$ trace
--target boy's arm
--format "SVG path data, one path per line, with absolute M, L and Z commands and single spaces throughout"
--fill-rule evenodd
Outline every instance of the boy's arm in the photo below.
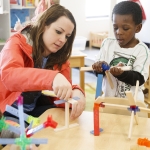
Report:
M 128 84 L 133 85 L 131 86 L 136 86 L 136 82 L 138 79 L 140 87 L 143 83 L 144 85 L 145 79 L 144 81 L 144 76 L 138 72 L 136 71 L 124 71 L 121 75 L 115 76 L 113 77 L 115 77 L 119 80 Z
M 123 82 L 127 83 L 133 86 L 137 85 L 136 84 L 137 79 L 139 81 L 140 86 L 145 83 L 149 75 L 150 56 L 149 49 L 145 46 L 141 45 L 143 44 L 139 45 L 139 46 L 136 51 L 138 52 L 134 55 L 136 59 L 135 60 L 132 67 L 134 69 L 130 71 L 124 71 L 122 74 L 118 75 L 114 75 L 114 77 L 115 77 L 119 80 Z

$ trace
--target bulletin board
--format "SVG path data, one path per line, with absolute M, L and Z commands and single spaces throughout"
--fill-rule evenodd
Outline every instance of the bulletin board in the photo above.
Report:
M 21 22 L 22 23 L 24 23 L 27 16 L 29 16 L 29 9 L 11 9 L 10 14 L 11 12 L 11 28 L 14 28 L 14 26 L 17 20 L 17 17 L 14 15 L 17 15 Z

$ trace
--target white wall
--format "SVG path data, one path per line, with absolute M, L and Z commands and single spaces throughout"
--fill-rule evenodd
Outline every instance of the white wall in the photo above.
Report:
M 97 32 L 105 31 L 109 31 L 110 25 L 110 20 L 109 18 L 105 19 L 97 20 L 86 21 L 85 14 L 85 0 L 60 0 L 60 4 L 64 6 L 71 11 L 76 21 L 77 25 L 77 35 L 79 36 L 83 36 L 88 38 L 89 40 L 89 37 L 90 31 Z
M 146 43 L 150 43 L 150 31 L 149 33 L 150 27 L 150 0 L 140 0 L 141 3 L 143 7 L 146 14 L 146 19 L 144 23 L 143 24 L 142 29 L 137 35 L 137 37 L 141 40 Z
M 77 34 L 78 36 L 82 36 L 87 37 L 88 40 L 89 38 L 90 32 L 98 32 L 107 31 L 109 32 L 109 36 L 114 36 L 112 26 L 111 18 L 107 18 L 96 20 L 89 20 L 87 21 L 85 17 L 85 0 L 60 0 L 60 4 L 64 6 L 72 12 L 72 13 L 75 18 L 77 25 Z M 150 7 L 149 9 L 150 4 L 150 0 L 140 0 L 144 8 L 146 15 L 147 19 L 143 25 L 143 27 L 140 33 L 138 34 L 137 35 L 138 38 L 144 42 L 150 43 L 150 33 L 148 32 L 148 28 L 150 28 Z M 111 6 L 107 6 L 111 8 L 110 15 L 115 4 L 124 0 L 111 0 Z M 93 1 L 94 3 L 94 0 Z

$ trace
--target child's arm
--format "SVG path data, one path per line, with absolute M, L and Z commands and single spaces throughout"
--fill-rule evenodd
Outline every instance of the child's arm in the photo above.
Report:
M 118 70 L 118 71 L 115 72 L 110 70 L 110 71 L 113 75 L 114 77 L 121 81 L 131 85 L 133 86 L 137 85 L 136 84 L 137 79 L 139 82 L 140 87 L 143 83 L 144 85 L 145 79 L 144 81 L 144 76 L 140 73 L 136 71 L 122 71 L 124 72 L 120 71 L 122 69 L 117 69 L 119 68 L 115 69 Z M 119 73 L 117 74 L 116 72 L 117 72 Z

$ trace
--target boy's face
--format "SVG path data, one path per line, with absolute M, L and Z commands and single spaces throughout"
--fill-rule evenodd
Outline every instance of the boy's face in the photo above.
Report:
M 135 33 L 138 33 L 140 30 L 142 26 L 141 24 L 137 25 L 136 26 L 133 20 L 132 15 L 124 15 L 114 14 L 113 17 L 113 25 L 114 33 L 119 45 L 121 46 L 119 47 L 125 48 L 134 47 L 137 43 L 138 42 L 135 37 Z

